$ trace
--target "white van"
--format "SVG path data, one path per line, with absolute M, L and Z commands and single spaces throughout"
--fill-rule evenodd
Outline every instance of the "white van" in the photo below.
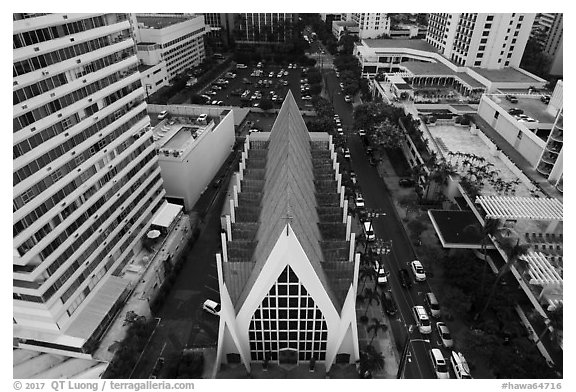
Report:
M 207 114 L 201 114 L 196 120 L 197 123 L 205 124 L 208 116 Z
M 450 360 L 453 370 L 455 374 L 458 379 L 472 379 L 469 367 L 463 355 L 459 352 L 451 351 Z
M 240 64 L 242 63 L 236 65 L 237 70 L 238 69 L 245 69 L 248 67 L 244 64 Z
M 426 311 L 423 306 L 418 305 L 412 308 L 413 312 L 414 319 L 416 323 L 421 334 L 430 334 L 432 330 L 430 320 Z
M 160 112 L 157 117 L 159 119 L 157 120 L 162 120 L 166 118 L 168 115 L 168 111 L 166 110 L 164 110 Z
M 203 310 L 215 315 L 219 315 L 221 308 L 220 304 L 212 300 L 208 299 L 203 303 Z
M 445 359 L 440 349 L 434 348 L 430 351 L 430 355 L 436 374 L 437 378 L 442 379 L 448 379 L 450 378 L 447 364 Z

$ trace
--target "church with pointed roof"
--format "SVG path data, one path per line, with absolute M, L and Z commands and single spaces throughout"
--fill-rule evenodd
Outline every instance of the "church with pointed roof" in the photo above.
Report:
M 328 133 L 309 133 L 291 92 L 289 92 L 270 132 L 252 134 L 247 137 L 238 171 L 232 176 L 233 190 L 222 216 L 222 252 L 216 255 L 221 304 L 217 356 L 217 364 L 242 363 L 249 373 L 253 364 L 268 361 L 280 364 L 323 363 L 327 372 L 334 363 L 353 363 L 359 359 L 358 338 L 356 319 L 356 299 L 359 257 L 354 251 L 355 240 L 341 179 L 334 145 Z

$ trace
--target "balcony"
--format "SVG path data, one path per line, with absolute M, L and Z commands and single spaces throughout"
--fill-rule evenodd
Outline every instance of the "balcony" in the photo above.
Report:
M 563 179 L 562 179 L 557 183 L 556 188 L 559 192 L 563 193 Z
M 544 153 L 541 159 L 541 161 L 546 163 L 554 165 L 559 155 L 547 152 L 545 153 Z
M 558 141 L 551 140 L 546 146 L 546 150 L 550 151 L 550 152 L 558 154 L 562 148 L 563 144 L 562 142 L 556 142 Z
M 553 165 L 542 161 L 541 162 L 537 167 L 537 171 L 542 174 L 546 176 L 548 176 L 552 170 L 553 166 Z
M 551 134 L 550 137 L 552 140 L 559 142 L 563 142 L 563 129 L 559 128 L 555 128 Z

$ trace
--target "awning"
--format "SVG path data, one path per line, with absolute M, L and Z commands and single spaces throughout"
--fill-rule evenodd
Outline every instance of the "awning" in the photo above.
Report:
M 505 219 L 521 219 L 551 221 L 563 221 L 563 205 L 561 201 L 551 198 L 496 196 L 478 196 L 475 201 L 480 204 L 486 213 L 486 218 Z
M 76 318 L 67 329 L 66 334 L 72 336 L 88 340 L 97 328 L 102 322 L 105 317 L 116 303 L 131 281 L 115 276 L 110 276 L 100 289 L 93 295 L 89 303 L 81 310 Z
M 152 221 L 152 225 L 168 228 L 183 208 L 182 206 L 166 202 L 159 210 L 155 217 L 154 217 Z

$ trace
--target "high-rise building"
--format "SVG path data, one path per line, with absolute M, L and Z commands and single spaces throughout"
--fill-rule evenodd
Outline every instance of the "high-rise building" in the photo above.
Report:
M 270 133 L 253 133 L 246 141 L 239 172 L 235 174 L 234 191 L 223 217 L 222 254 L 216 254 L 221 302 L 217 363 L 243 363 L 249 372 L 253 363 L 272 362 L 282 364 L 309 363 L 312 359 L 324 364 L 327 370 L 335 363 L 354 363 L 359 357 L 355 302 L 360 254 L 355 254 L 355 237 L 351 229 L 351 223 L 332 140 L 328 133 L 309 133 L 291 92 L 289 91 Z
M 352 20 L 358 24 L 359 34 L 359 39 L 376 38 L 390 34 L 390 19 L 386 13 L 350 13 L 346 18 L 348 21 Z
M 136 14 L 136 39 L 140 47 L 145 44 L 156 45 L 161 52 L 161 58 L 166 64 L 168 81 L 172 81 L 175 77 L 188 69 L 201 63 L 206 57 L 203 37 L 207 30 L 203 15 L 199 14 Z
M 496 13 L 492 14 L 464 13 L 430 13 L 429 18 L 428 30 L 426 40 L 436 48 L 447 58 L 459 65 L 492 69 L 500 69 L 504 67 L 518 67 L 520 63 L 536 14 L 520 13 Z
M 234 21 L 235 25 L 234 32 L 234 38 L 237 44 L 264 44 L 285 43 L 289 41 L 295 33 L 293 26 L 296 23 L 298 14 L 292 13 L 240 13 L 234 15 Z
M 551 59 L 549 73 L 553 75 L 563 75 L 563 13 L 541 13 L 543 14 L 538 14 L 532 30 L 532 37 L 536 39 L 541 46 L 543 51 Z
M 159 207 L 165 194 L 151 132 L 147 131 L 150 121 L 148 116 L 128 14 L 114 13 L 61 14 L 13 14 L 13 328 L 14 344 L 20 347 L 79 356 L 89 356 L 128 290 L 128 282 L 116 273 L 133 255 L 135 245 L 144 234 L 151 216 Z
M 230 13 L 203 13 L 206 26 L 209 27 L 209 31 L 207 32 L 207 36 L 214 38 L 216 43 L 220 43 L 226 46 L 230 45 L 231 34 L 234 24 L 234 14 Z

